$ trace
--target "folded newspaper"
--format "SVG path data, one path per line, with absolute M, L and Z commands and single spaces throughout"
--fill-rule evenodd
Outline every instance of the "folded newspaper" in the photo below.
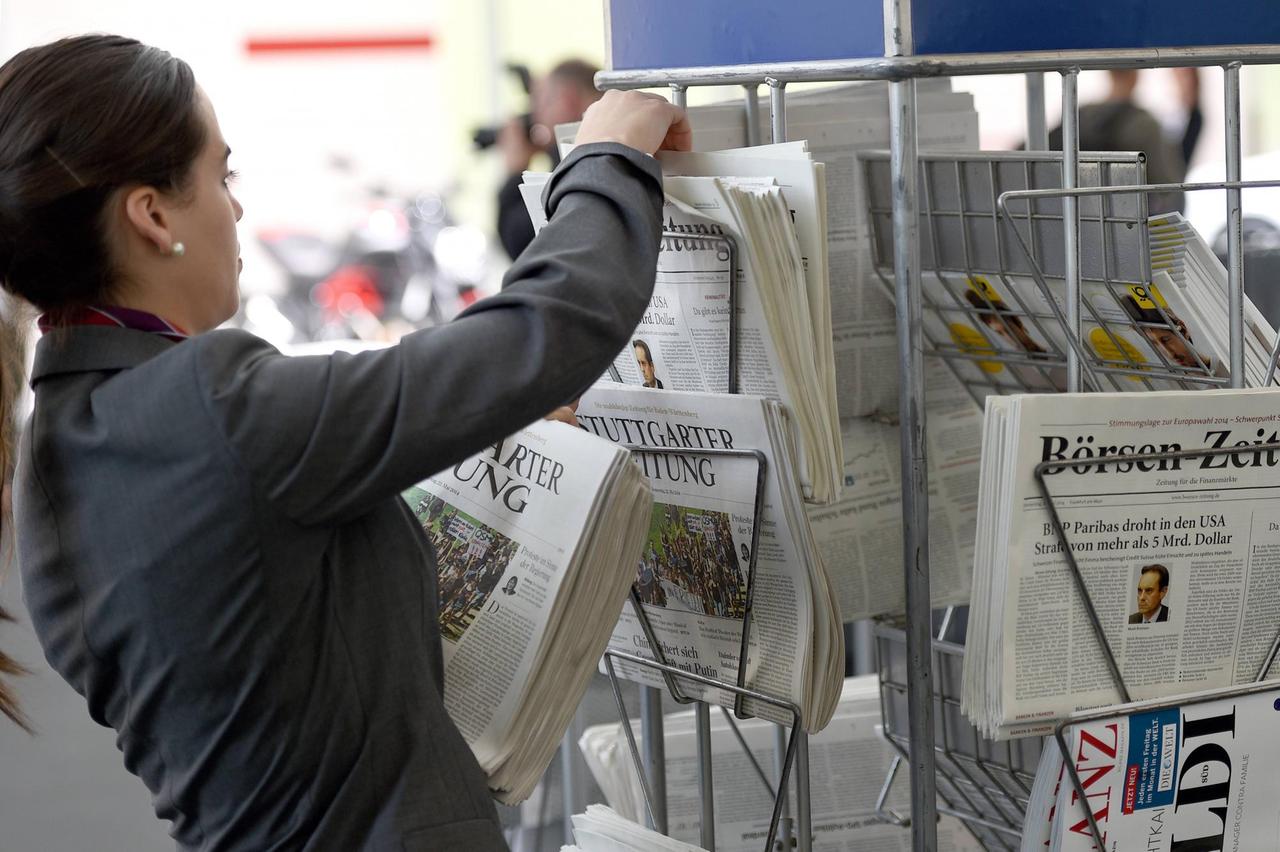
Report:
M 882 852 L 905 852 L 911 848 L 911 831 L 878 818 L 875 806 L 895 752 L 880 733 L 880 700 L 876 676 L 846 678 L 832 723 L 809 739 L 811 815 L 815 849 L 831 852 L 859 852 L 870 849 Z M 775 784 L 776 728 L 760 719 L 738 721 L 738 728 L 750 751 L 749 756 L 721 714 L 711 714 L 712 767 L 717 852 L 758 852 L 767 833 L 774 800 L 755 769 L 758 764 Z M 668 714 L 664 720 L 668 826 L 672 838 L 694 843 L 700 838 L 700 800 L 695 722 L 692 710 Z M 621 724 L 614 723 L 587 728 L 578 742 L 585 760 L 609 805 L 622 817 L 638 822 L 644 819 L 645 805 L 634 763 Z M 975 850 L 981 848 L 960 822 L 944 816 L 938 827 L 939 850 Z M 910 808 L 905 771 L 899 773 L 886 805 L 900 813 Z M 633 734 L 642 749 L 643 743 L 640 724 L 633 721 Z
M 1088 852 L 1098 848 L 1088 819 L 1091 814 L 1107 850 L 1150 850 L 1156 852 L 1231 850 L 1270 852 L 1280 849 L 1275 802 L 1268 770 L 1280 757 L 1279 693 L 1273 690 L 1245 695 L 1206 693 L 1165 708 L 1122 707 L 1114 717 L 1073 725 L 1064 732 L 1073 764 L 1085 794 L 1082 800 L 1067 772 L 1060 749 L 1046 747 L 1032 792 L 1021 847 L 1022 852 Z
M 881 82 L 862 82 L 811 89 L 787 94 L 787 125 L 789 137 L 803 142 L 812 158 L 825 164 L 826 202 L 826 264 L 830 285 L 831 330 L 839 418 L 847 418 L 896 411 L 898 383 L 894 307 L 885 294 L 872 265 L 864 183 L 856 158 L 860 152 L 890 147 L 888 84 Z M 917 132 L 921 150 L 969 150 L 978 148 L 978 117 L 971 94 L 951 91 L 950 79 L 919 80 L 917 96 Z M 738 98 L 724 102 L 690 107 L 694 151 L 702 152 L 736 148 L 749 142 L 742 100 Z M 770 138 L 769 104 L 762 103 L 754 139 Z M 577 124 L 557 125 L 555 137 L 563 150 L 573 142 Z M 738 165 L 722 174 L 744 174 Z M 778 146 L 760 146 L 763 152 Z
M 489 786 L 499 800 L 515 804 L 528 796 L 540 779 L 574 713 L 626 597 L 653 502 L 648 483 L 625 450 L 561 423 L 540 421 L 405 492 L 404 497 L 433 544 L 438 570 L 439 624 L 445 664 L 445 705 L 489 777 Z
M 595 804 L 588 806 L 586 813 L 572 816 L 573 831 L 576 845 L 561 846 L 561 852 L 705 852 L 702 847 L 672 839 L 621 816 L 606 806 Z
M 664 153 L 664 226 L 669 233 L 661 241 L 654 295 L 629 344 L 617 357 L 611 374 L 619 381 L 650 388 L 721 393 L 729 391 L 731 364 L 737 391 L 779 400 L 793 412 L 800 439 L 801 462 L 798 469 L 806 498 L 825 504 L 839 494 L 841 463 L 826 254 L 826 197 L 822 163 L 813 162 L 802 143 L 704 154 Z M 536 229 L 546 223 L 539 196 L 549 175 L 526 172 L 522 192 Z M 730 317 L 736 309 L 736 338 L 730 341 Z
M 650 480 L 655 500 L 641 559 L 633 574 L 643 607 L 668 662 L 696 674 L 733 684 L 739 676 L 744 617 L 750 612 L 745 686 L 799 706 L 806 730 L 823 728 L 838 702 L 844 661 L 843 633 L 833 589 L 814 542 L 795 477 L 795 434 L 786 409 L 774 401 L 752 396 L 651 390 L 602 380 L 589 390 L 578 405 L 578 420 L 582 428 L 616 443 L 646 447 L 635 455 Z M 624 608 L 609 644 L 612 649 L 654 658 L 648 639 L 631 606 Z M 734 694 L 682 681 L 678 685 L 689 695 L 727 706 L 733 706 Z M 754 518 L 756 485 L 761 463 L 752 455 L 697 454 L 701 450 L 759 451 L 764 458 L 762 515 Z M 792 714 L 774 705 L 748 698 L 746 711 L 788 725 Z M 618 664 L 619 675 L 656 686 L 664 682 L 650 669 Z M 662 452 L 666 447 L 691 451 L 682 455 Z M 749 575 L 754 545 L 754 576 Z
M 901 499 L 900 424 L 884 417 L 862 417 L 841 420 L 845 462 L 843 490 L 839 501 L 829 506 L 809 506 L 808 515 L 823 561 L 835 585 L 841 616 L 846 621 L 905 612 Z M 944 364 L 936 360 L 926 361 L 930 527 L 929 545 L 932 601 L 935 608 L 966 603 L 970 598 L 981 447 L 982 413 Z
M 998 738 L 1047 733 L 1055 721 L 1080 710 L 1116 704 L 1121 698 L 1070 571 L 1066 555 L 1073 554 L 1129 694 L 1136 700 L 1167 697 L 1252 681 L 1260 677 L 1280 625 L 1280 452 L 1280 394 L 1262 390 L 993 396 L 987 398 L 968 645 L 964 668 L 963 709 L 983 731 Z M 1042 462 L 1044 486 L 1058 514 L 1056 528 L 1034 474 Z

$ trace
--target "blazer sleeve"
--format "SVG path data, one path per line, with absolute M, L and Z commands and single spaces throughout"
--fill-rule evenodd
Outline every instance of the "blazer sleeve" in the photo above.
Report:
M 287 358 L 253 335 L 235 330 L 215 331 L 193 339 L 195 382 L 214 424 L 264 496 L 300 524 L 340 522 L 458 462 L 565 403 L 600 376 L 628 340 L 651 298 L 661 231 L 661 171 L 655 161 L 624 145 L 601 143 L 579 147 L 559 166 L 543 193 L 550 222 L 506 274 L 502 292 L 474 305 L 450 323 L 411 333 L 389 349 L 353 354 Z

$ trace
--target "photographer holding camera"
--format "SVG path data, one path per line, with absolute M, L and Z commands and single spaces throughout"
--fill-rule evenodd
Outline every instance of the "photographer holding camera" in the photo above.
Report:
M 498 194 L 497 230 L 501 243 L 511 258 L 515 259 L 533 239 L 534 231 L 519 191 L 522 172 L 528 169 L 533 158 L 540 151 L 550 156 L 553 169 L 559 160 L 554 137 L 554 126 L 579 121 L 589 106 L 603 94 L 594 88 L 594 78 L 597 68 L 584 60 L 570 59 L 559 63 L 546 76 L 534 83 L 530 92 L 532 105 L 530 115 L 513 117 L 499 132 L 497 142 L 503 156 L 507 177 Z

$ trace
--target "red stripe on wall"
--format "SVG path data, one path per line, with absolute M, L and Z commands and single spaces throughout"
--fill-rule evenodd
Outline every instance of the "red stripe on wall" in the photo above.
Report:
M 249 37 L 246 42 L 247 51 L 250 55 L 313 52 L 406 50 L 428 49 L 434 46 L 436 41 L 432 35 L 425 33 L 411 33 L 402 35 L 277 37 Z

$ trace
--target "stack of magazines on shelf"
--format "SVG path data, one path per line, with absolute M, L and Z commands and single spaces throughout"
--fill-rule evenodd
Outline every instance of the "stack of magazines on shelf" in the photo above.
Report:
M 1280 618 L 1280 407 L 1275 391 L 1258 390 L 989 396 L 984 432 L 973 589 L 962 708 L 985 734 L 997 739 L 1048 733 L 1056 722 L 1080 710 L 1116 704 L 1123 699 L 1109 659 L 1133 699 L 1154 699 L 1247 683 L 1268 676 Z
M 1274 793 L 1270 783 L 1270 770 L 1280 758 L 1280 739 L 1277 735 L 1278 694 L 1273 688 L 1247 694 L 1214 692 L 1197 695 L 1182 702 L 1121 706 L 1110 716 L 1098 715 L 1064 729 L 1070 765 L 1058 747 L 1045 748 L 1031 793 L 1021 847 L 1022 852 L 1090 852 L 1100 847 L 1110 850 L 1242 850 L 1272 852 L 1280 848 Z
M 838 707 L 829 725 L 809 740 L 814 849 L 855 852 L 870 849 L 894 852 L 910 850 L 911 831 L 877 815 L 877 801 L 895 753 L 880 733 L 880 699 L 875 675 L 845 679 Z M 721 715 L 711 715 L 711 730 L 716 848 L 721 852 L 757 852 L 768 830 L 773 798 L 757 768 L 766 774 L 769 784 L 776 785 L 774 727 L 755 719 L 737 723 L 749 754 Z M 697 745 L 693 711 L 679 711 L 664 718 L 668 821 L 672 838 L 693 843 L 700 837 Z M 623 817 L 640 822 L 647 811 L 626 736 L 619 723 L 589 727 L 578 742 L 585 760 L 608 803 Z M 939 826 L 939 850 L 966 850 L 980 848 L 959 821 L 944 817 Z M 905 769 L 899 773 L 884 805 L 889 813 L 908 809 Z M 633 735 L 643 748 L 641 725 L 633 722 Z
M 1226 269 L 1198 232 L 1177 212 L 1150 218 L 1148 228 L 1155 295 L 1150 300 L 1136 301 L 1129 309 L 1153 345 L 1162 347 L 1181 365 L 1209 362 L 1215 375 L 1229 376 L 1228 275 Z M 1275 331 L 1246 293 L 1244 297 L 1244 361 L 1246 385 L 1252 387 L 1265 386 Z
M 1082 359 L 1087 387 L 1110 391 L 1196 389 L 1225 385 L 1229 369 L 1227 272 L 1192 227 L 1178 213 L 1146 218 L 1142 195 L 1125 193 L 1081 198 L 1080 259 L 1080 340 L 1073 344 L 1065 332 L 1068 309 L 1061 198 L 1007 199 L 1003 212 L 997 202 L 1009 192 L 1061 190 L 1061 154 L 1045 152 L 931 152 L 920 157 L 923 206 L 920 219 L 924 335 L 929 347 L 943 356 L 974 393 L 1066 390 L 1066 355 L 1074 349 Z M 868 154 L 863 165 L 875 263 L 886 284 L 893 274 L 892 181 L 887 154 Z M 1080 186 L 1105 187 L 1143 182 L 1144 165 L 1138 153 L 1082 153 Z M 1274 330 L 1245 296 L 1244 380 L 1248 386 L 1263 386 Z
M 527 798 L 545 770 L 587 686 L 625 600 L 653 502 L 648 481 L 623 449 L 562 423 L 540 421 L 407 491 L 403 496 L 432 543 L 438 564 L 439 631 L 443 641 L 446 708 L 488 775 L 490 788 L 497 799 L 511 804 Z

